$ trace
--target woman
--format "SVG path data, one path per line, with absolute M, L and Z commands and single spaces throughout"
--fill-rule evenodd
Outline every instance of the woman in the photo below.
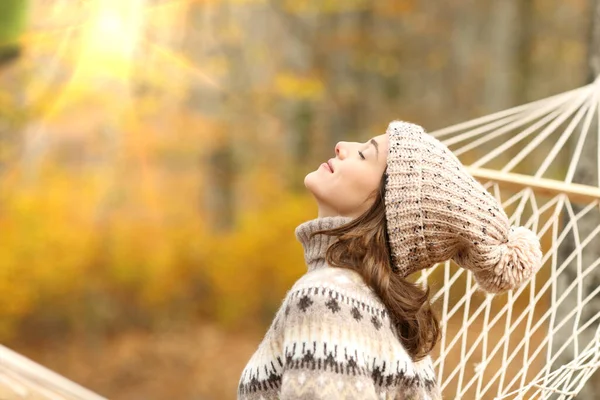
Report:
M 305 185 L 318 202 L 318 218 L 299 225 L 295 232 L 304 249 L 307 272 L 289 290 L 266 335 L 242 373 L 238 389 L 238 399 L 442 399 L 430 354 L 440 335 L 439 323 L 431 308 L 428 291 L 406 279 L 410 274 L 450 259 L 473 272 L 477 284 L 486 292 L 497 293 L 518 287 L 540 268 L 542 255 L 539 241 L 534 233 L 523 227 L 511 228 L 507 216 L 496 199 L 468 174 L 458 159 L 439 141 L 426 133 L 419 125 L 394 120 L 383 134 L 363 143 L 339 142 L 335 148 L 336 156 L 305 177 Z

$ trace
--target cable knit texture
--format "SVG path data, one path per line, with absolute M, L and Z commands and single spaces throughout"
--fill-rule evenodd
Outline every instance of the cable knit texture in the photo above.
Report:
M 541 266 L 542 254 L 539 240 L 535 233 L 524 227 L 510 227 L 509 220 L 498 201 L 477 181 L 471 176 L 458 159 L 444 144 L 424 131 L 421 126 L 401 121 L 393 121 L 388 126 L 389 149 L 387 159 L 387 180 L 385 192 L 385 204 L 388 234 L 395 269 L 404 277 L 423 269 L 431 267 L 437 263 L 452 259 L 462 267 L 471 270 L 479 286 L 487 292 L 497 293 L 516 288 L 525 283 Z
M 326 250 L 335 238 L 320 234 L 310 239 L 309 234 L 317 230 L 338 227 L 350 221 L 348 217 L 326 217 L 312 220 L 298 226 L 295 233 L 303 248 L 308 270 L 289 290 L 263 340 L 243 371 L 238 385 L 238 399 L 256 400 L 263 399 L 386 399 L 439 400 L 441 396 L 430 355 L 417 363 L 413 362 L 398 338 L 385 307 L 376 294 L 364 282 L 359 274 L 351 270 L 327 266 L 325 259 Z

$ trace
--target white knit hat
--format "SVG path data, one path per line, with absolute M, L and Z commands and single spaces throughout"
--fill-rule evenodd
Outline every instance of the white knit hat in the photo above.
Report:
M 387 160 L 385 199 L 387 227 L 394 271 L 405 277 L 416 271 L 430 267 L 437 263 L 452 259 L 460 266 L 472 271 L 479 286 L 487 292 L 496 293 L 519 287 L 541 267 L 542 254 L 539 240 L 533 231 L 523 227 L 511 227 L 507 216 L 498 201 L 478 182 L 467 171 L 455 155 L 441 142 L 425 132 L 421 126 L 401 121 L 393 121 L 388 125 L 389 150 Z

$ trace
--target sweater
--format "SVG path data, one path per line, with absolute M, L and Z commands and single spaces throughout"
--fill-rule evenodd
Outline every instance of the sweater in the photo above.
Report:
M 333 228 L 348 222 L 351 217 L 320 217 L 299 225 L 294 231 L 303 248 L 308 271 L 296 281 L 288 291 L 263 339 L 243 370 L 238 385 L 237 400 L 298 399 L 373 399 L 438 400 L 442 398 L 436 379 L 431 356 L 414 363 L 401 343 L 384 304 L 356 271 L 329 266 L 324 259 L 328 247 L 337 238 L 318 234 L 310 240 L 309 235 L 316 230 Z

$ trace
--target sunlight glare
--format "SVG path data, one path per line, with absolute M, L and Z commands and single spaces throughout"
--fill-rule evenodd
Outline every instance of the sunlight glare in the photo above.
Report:
M 138 42 L 142 27 L 144 0 L 131 0 L 127 1 L 115 0 L 97 0 L 95 4 L 94 11 L 82 40 L 82 51 L 80 60 L 79 71 L 84 70 L 90 73 L 97 73 L 108 74 L 123 78 L 128 75 L 136 46 Z
M 126 27 L 121 14 L 115 10 L 105 10 L 98 16 L 97 27 L 97 36 L 104 37 L 107 42 L 114 42 L 120 38 L 122 38 L 124 33 L 126 33 Z

